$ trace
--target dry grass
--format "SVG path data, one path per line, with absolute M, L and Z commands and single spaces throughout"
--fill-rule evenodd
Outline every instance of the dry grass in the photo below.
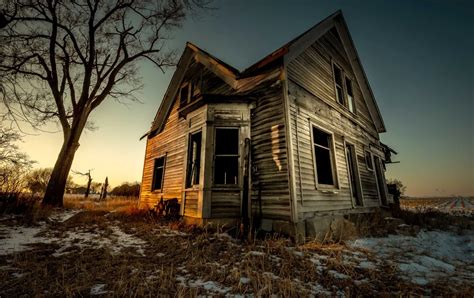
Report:
M 121 212 L 131 212 L 131 210 L 138 210 L 138 198 L 134 197 L 108 197 L 105 201 L 100 201 L 93 199 L 86 199 L 82 196 L 69 196 L 64 199 L 64 208 L 75 209 L 94 210 Z
M 62 223 L 51 223 L 48 233 L 58 238 L 65 237 L 68 232 L 85 231 L 99 234 L 106 239 L 111 232 L 110 227 L 117 226 L 126 233 L 146 241 L 143 256 L 132 249 L 126 249 L 117 254 L 107 248 L 73 247 L 64 255 L 52 256 L 61 245 L 57 243 L 36 245 L 32 250 L 6 256 L 0 256 L 0 267 L 9 266 L 7 270 L 0 270 L 0 296 L 89 296 L 92 286 L 105 283 L 106 296 L 183 296 L 212 295 L 222 296 L 223 292 L 210 292 L 203 287 L 194 287 L 193 283 L 210 281 L 229 291 L 225 293 L 262 296 L 278 295 L 288 297 L 318 295 L 377 296 L 394 295 L 449 295 L 472 296 L 473 285 L 450 285 L 448 281 L 440 281 L 424 287 L 417 286 L 402 280 L 396 266 L 386 260 L 377 259 L 367 251 L 347 247 L 343 241 L 308 242 L 297 245 L 289 239 L 269 234 L 264 239 L 253 238 L 243 241 L 230 238 L 223 229 L 199 228 L 185 225 L 179 221 L 167 221 L 161 220 L 138 208 L 136 200 L 115 198 L 105 202 L 85 201 L 81 199 L 67 199 L 64 204 L 68 208 L 81 208 L 85 210 Z M 349 233 L 378 234 L 378 227 L 384 224 L 382 214 L 374 214 L 367 218 L 351 219 L 357 223 L 358 230 Z M 376 264 L 376 269 L 361 268 L 356 261 L 358 255 Z M 345 278 L 338 278 L 336 274 L 343 274 Z

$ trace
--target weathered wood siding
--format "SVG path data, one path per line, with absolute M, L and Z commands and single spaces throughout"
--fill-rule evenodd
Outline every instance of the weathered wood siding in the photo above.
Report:
M 171 198 L 177 198 L 181 203 L 182 197 L 183 173 L 184 166 L 185 142 L 187 127 L 186 120 L 178 116 L 179 101 L 176 100 L 168 117 L 163 131 L 159 134 L 147 140 L 141 191 L 140 198 L 140 205 L 143 207 L 153 207 L 159 200 L 162 197 L 166 199 Z M 161 191 L 151 191 L 153 175 L 154 160 L 162 155 L 166 155 L 166 162 L 164 172 L 163 186 Z
M 211 218 L 239 218 L 241 213 L 241 193 L 240 189 L 235 190 L 231 189 L 219 189 L 213 188 L 211 195 Z
M 369 148 L 369 144 L 378 142 L 378 136 L 359 87 L 357 83 L 341 42 L 334 28 L 287 65 L 290 114 L 290 125 L 295 173 L 295 196 L 298 207 L 298 215 L 300 219 L 313 216 L 316 212 L 349 209 L 353 207 L 348 176 L 348 171 L 345 153 L 345 141 L 355 145 L 358 167 L 362 189 L 364 207 L 378 206 L 379 202 L 375 177 L 374 173 L 367 170 L 364 155 L 364 149 Z M 335 150 L 335 159 L 338 187 L 331 192 L 326 192 L 316 188 L 315 169 L 311 137 L 311 128 L 313 124 L 332 132 L 334 136 Z M 357 115 L 355 116 L 346 108 L 337 103 L 334 84 L 332 66 L 333 61 L 342 66 L 345 73 L 352 81 Z
M 159 200 L 162 197 L 166 199 L 173 198 L 178 198 L 181 204 L 183 194 L 186 147 L 186 140 L 189 129 L 187 128 L 204 122 L 204 115 L 200 114 L 192 114 L 193 118 L 188 121 L 183 117 L 179 117 L 178 109 L 180 104 L 177 95 L 168 116 L 163 130 L 159 134 L 149 137 L 147 141 L 140 198 L 140 205 L 143 207 L 153 207 Z M 200 63 L 193 59 L 189 65 L 183 78 L 183 82 L 192 80 L 199 83 L 198 87 L 202 93 L 227 94 L 231 92 L 232 88 Z M 162 191 L 151 191 L 153 175 L 154 160 L 159 157 L 166 154 L 165 172 Z
M 257 100 L 251 116 L 251 136 L 252 144 L 251 148 L 252 160 L 252 182 L 251 186 L 252 208 L 254 216 L 260 216 L 260 211 L 262 217 L 270 219 L 291 220 L 291 214 L 287 151 L 285 133 L 285 121 L 283 101 L 283 91 L 281 82 L 277 79 L 261 85 L 251 93 Z
M 329 100 L 335 104 L 337 104 L 333 77 L 332 62 L 335 62 L 341 66 L 353 83 L 354 95 L 358 120 L 373 133 L 377 132 L 369 113 L 366 102 L 363 98 L 361 90 L 355 79 L 355 77 L 346 55 L 340 39 L 334 29 L 332 29 L 290 63 L 287 68 L 289 78 L 318 98 Z M 346 116 L 350 112 L 346 109 Z
M 196 217 L 198 216 L 198 191 L 187 191 L 186 190 L 185 195 L 184 214 L 185 216 Z

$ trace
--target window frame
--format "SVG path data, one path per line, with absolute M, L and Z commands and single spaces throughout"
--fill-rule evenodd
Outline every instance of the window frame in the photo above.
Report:
M 364 152 L 364 157 L 367 171 L 374 172 L 374 160 L 372 152 L 368 149 L 365 149 Z M 370 159 L 371 165 L 372 167 L 370 168 L 368 163 L 367 160 L 367 153 Z
M 183 107 L 189 104 L 191 100 L 190 99 L 190 95 L 192 87 L 192 86 L 191 82 L 186 82 L 182 84 L 181 85 L 179 89 L 179 97 L 180 107 Z M 182 96 L 182 92 L 183 88 L 187 88 L 187 92 L 186 99 L 187 100 L 183 101 Z
M 354 86 L 352 77 L 348 75 L 344 68 L 339 65 L 335 60 L 331 59 L 332 69 L 332 73 L 335 95 L 335 99 L 338 104 L 348 110 L 352 115 L 356 116 L 357 114 L 356 100 L 354 90 Z M 349 105 L 349 95 L 347 91 L 346 80 L 349 80 L 352 92 L 352 97 L 353 111 L 350 110 Z M 336 79 L 336 68 L 340 70 L 341 74 L 342 86 L 338 86 Z M 342 93 L 343 103 L 340 102 L 338 96 L 338 87 L 342 88 Z
M 226 188 L 236 188 L 240 187 L 241 181 L 242 180 L 240 176 L 241 174 L 241 169 L 240 165 L 241 157 L 240 138 L 241 140 L 240 131 L 240 126 L 215 126 L 213 130 L 214 131 L 213 146 L 213 153 L 212 176 L 212 183 L 213 187 Z M 219 184 L 215 182 L 215 178 L 216 164 L 215 166 L 217 156 L 237 157 L 237 161 L 238 165 L 237 170 L 237 184 Z M 218 129 L 232 129 L 237 130 L 237 134 L 238 138 L 237 142 L 238 146 L 237 154 L 216 154 L 216 149 L 217 143 L 216 138 Z
M 315 189 L 326 190 L 332 190 L 340 188 L 338 171 L 337 168 L 337 162 L 335 140 L 334 133 L 310 121 L 309 129 L 310 127 L 311 149 L 313 162 L 313 166 L 315 185 Z M 331 170 L 333 178 L 333 184 L 325 184 L 319 183 L 318 179 L 317 168 L 317 164 L 315 152 L 315 144 L 313 132 L 314 127 L 320 131 L 329 135 L 331 140 L 330 148 Z
M 333 80 L 335 93 L 335 98 L 337 103 L 342 106 L 346 107 L 346 98 L 345 93 L 346 95 L 344 83 L 345 75 L 343 68 L 334 61 L 332 63 L 333 76 Z M 338 68 L 340 72 L 341 78 L 342 83 L 341 81 L 342 86 L 338 86 L 336 79 L 336 68 Z M 338 87 L 342 88 L 341 89 L 342 95 L 343 104 L 339 100 L 338 93 Z
M 355 115 L 356 115 L 357 111 L 355 99 L 354 90 L 353 80 L 346 74 L 344 74 L 344 82 L 346 101 L 346 106 L 349 111 L 350 112 Z M 347 89 L 347 81 L 349 81 L 352 93 L 352 100 L 353 110 L 352 112 L 349 106 L 349 93 Z
M 202 162 L 203 142 L 203 133 L 202 129 L 199 129 L 188 133 L 187 147 L 186 166 L 185 187 L 185 189 L 192 189 L 201 184 L 203 178 L 201 176 L 201 169 L 203 165 Z M 200 132 L 201 136 L 201 139 L 199 157 L 199 170 L 198 174 L 199 176 L 199 180 L 197 184 L 195 184 L 193 180 L 189 186 L 188 184 L 188 177 L 190 169 L 189 170 L 190 162 L 191 154 L 192 154 L 190 146 L 192 137 Z
M 162 192 L 164 183 L 165 173 L 166 166 L 167 160 L 167 154 L 164 154 L 153 159 L 153 170 L 152 175 L 151 192 Z M 163 157 L 162 176 L 160 186 L 160 188 L 155 188 L 155 186 L 156 180 L 155 182 L 156 177 L 155 173 L 157 168 L 156 165 L 157 160 L 162 159 Z

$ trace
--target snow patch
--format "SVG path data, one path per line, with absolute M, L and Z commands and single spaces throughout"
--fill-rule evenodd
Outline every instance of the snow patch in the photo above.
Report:
M 349 243 L 352 247 L 368 249 L 374 252 L 379 258 L 389 260 L 396 264 L 403 273 L 405 273 L 404 278 L 413 282 L 419 285 L 425 285 L 436 280 L 450 277 L 454 272 L 459 280 L 473 280 L 473 275 L 470 269 L 474 264 L 474 231 L 468 231 L 463 235 L 459 235 L 452 232 L 442 231 L 430 231 L 422 230 L 415 236 L 395 235 L 391 235 L 381 238 L 368 238 L 358 239 Z M 370 266 L 368 263 L 360 262 L 359 267 Z
M 209 292 L 207 293 L 210 294 L 225 294 L 231 291 L 233 289 L 230 287 L 226 287 L 217 282 L 213 281 L 203 281 L 202 279 L 198 279 L 194 280 L 183 276 L 176 276 L 176 280 L 180 283 L 181 286 L 193 288 L 202 288 Z
M 41 243 L 51 243 L 52 239 L 36 236 L 44 230 L 44 225 L 37 227 L 27 227 L 19 226 L 15 227 L 5 226 L 0 227 L 0 234 L 4 235 L 4 237 L 0 242 L 0 255 L 6 255 L 15 253 L 19 253 L 29 249 L 30 245 Z
M 95 284 L 97 285 L 93 285 L 90 290 L 90 295 L 93 296 L 97 295 L 101 295 L 109 293 L 110 292 L 105 290 L 105 289 L 107 285 L 105 284 Z
M 265 254 L 264 252 L 256 251 L 250 251 L 245 255 L 248 256 L 250 255 L 255 256 L 264 256 Z

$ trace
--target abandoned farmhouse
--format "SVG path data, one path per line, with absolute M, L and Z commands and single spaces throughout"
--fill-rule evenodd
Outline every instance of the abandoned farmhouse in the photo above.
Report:
M 151 208 L 161 200 L 177 199 L 180 205 L 180 213 L 187 221 L 198 224 L 215 223 L 250 222 L 265 230 L 313 235 L 319 222 L 352 213 L 369 213 L 381 208 L 390 202 L 384 175 L 385 163 L 390 162 L 390 149 L 380 142 L 379 134 L 386 131 L 383 120 L 365 74 L 342 13 L 338 11 L 253 65 L 241 72 L 191 43 L 187 43 L 150 129 L 143 137 L 147 143 L 144 163 L 140 203 L 142 208 Z

